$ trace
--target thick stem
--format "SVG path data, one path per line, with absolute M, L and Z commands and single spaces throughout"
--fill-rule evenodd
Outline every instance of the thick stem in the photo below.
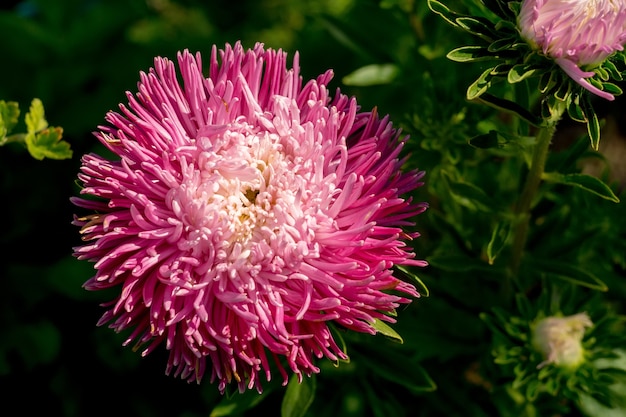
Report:
M 555 112 L 550 119 L 546 121 L 546 125 L 539 130 L 536 136 L 536 142 L 533 153 L 530 168 L 528 172 L 522 193 L 515 208 L 515 212 L 518 222 L 515 227 L 512 247 L 511 270 L 513 280 L 518 272 L 525 247 L 531 219 L 531 210 L 533 201 L 538 191 L 545 168 L 551 141 L 556 129 L 557 124 L 565 110 L 564 106 L 556 107 Z

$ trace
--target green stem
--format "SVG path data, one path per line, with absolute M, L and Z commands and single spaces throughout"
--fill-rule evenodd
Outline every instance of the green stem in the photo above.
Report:
M 554 112 L 551 118 L 547 120 L 544 126 L 540 128 L 536 136 L 536 143 L 533 152 L 530 168 L 519 200 L 515 208 L 515 214 L 518 222 L 514 229 L 514 233 L 512 250 L 511 267 L 512 278 L 514 279 L 518 273 L 526 243 L 531 217 L 532 204 L 540 185 L 542 177 L 545 171 L 545 167 L 549 151 L 550 144 L 556 129 L 557 124 L 563 114 L 565 109 L 564 105 L 554 107 Z

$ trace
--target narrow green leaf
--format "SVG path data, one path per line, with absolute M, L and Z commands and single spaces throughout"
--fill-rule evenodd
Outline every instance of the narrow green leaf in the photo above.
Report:
M 456 62 L 474 62 L 478 61 L 493 60 L 498 58 L 490 53 L 485 47 L 479 46 L 465 46 L 454 49 L 445 56 L 449 59 Z
M 491 84 L 492 72 L 494 68 L 489 68 L 482 73 L 468 88 L 466 95 L 468 100 L 472 100 L 477 98 L 487 91 Z
M 541 259 L 537 257 L 528 257 L 530 258 L 527 262 L 530 268 L 549 274 L 554 277 L 573 284 L 578 285 L 592 289 L 602 291 L 607 291 L 608 287 L 604 282 L 586 270 L 582 269 L 571 263 L 552 259 Z
M 217 406 L 213 408 L 210 414 L 210 417 L 216 417 L 237 416 L 242 415 L 243 412 L 254 407 L 262 401 L 272 390 L 265 389 L 260 395 L 256 390 L 247 390 L 242 393 L 237 393 L 229 397 L 224 396 Z
M 575 96 L 569 101 L 567 109 L 568 113 L 571 119 L 582 123 L 586 123 L 587 119 L 581 106 L 579 102 L 581 96 Z
M 39 160 L 46 158 L 55 159 L 68 159 L 72 157 L 72 152 L 70 148 L 70 144 L 62 140 L 62 128 L 58 127 L 53 127 L 42 130 L 36 133 L 30 132 L 26 135 L 25 140 L 28 150 L 32 157 Z
M 511 50 L 513 45 L 517 39 L 513 38 L 499 38 L 501 39 L 497 39 L 490 44 L 487 48 L 489 52 L 495 52 Z
M 45 114 L 43 105 L 40 99 L 36 98 L 32 100 L 31 105 L 29 111 L 25 116 L 25 121 L 27 128 L 27 133 L 35 133 L 40 131 L 48 127 L 48 124 L 45 118 Z
M 600 123 L 594 108 L 593 107 L 588 96 L 585 96 L 583 99 L 581 104 L 584 112 L 587 117 L 587 128 L 591 143 L 592 148 L 597 151 L 599 147 L 600 135 L 601 134 Z
M 379 333 L 391 339 L 392 340 L 401 344 L 403 343 L 402 337 L 392 328 L 384 322 L 378 319 L 374 319 L 374 323 L 372 324 L 372 328 L 376 330 L 378 334 Z
M 18 102 L 5 102 L 4 100 L 0 100 L 0 143 L 4 139 L 7 134 L 11 132 L 15 125 L 17 124 L 20 112 Z
M 502 221 L 497 223 L 492 233 L 491 238 L 488 244 L 487 249 L 487 255 L 489 264 L 492 265 L 497 257 L 505 246 L 508 241 L 511 234 L 511 223 L 506 221 Z
M 587 174 L 564 174 L 552 172 L 553 173 L 544 173 L 542 177 L 545 181 L 573 186 L 586 190 L 602 198 L 617 203 L 621 202 L 618 198 L 610 187 L 598 178 Z
M 354 86 L 363 86 L 382 85 L 391 83 L 396 78 L 399 73 L 399 68 L 394 64 L 372 64 L 361 67 L 346 76 L 341 80 L 345 85 Z
M 421 279 L 407 267 L 402 265 L 396 265 L 396 269 L 409 279 L 410 282 L 416 285 L 418 293 L 422 296 L 429 297 L 429 291 L 427 287 Z
M 608 93 L 615 95 L 620 95 L 624 92 L 623 91 L 619 86 L 613 83 L 609 82 L 606 82 L 602 83 L 602 90 Z
M 298 381 L 298 377 L 294 374 L 290 379 L 281 406 L 281 417 L 303 417 L 314 400 L 316 388 L 316 381 L 314 373 L 311 377 L 303 377 L 301 382 Z

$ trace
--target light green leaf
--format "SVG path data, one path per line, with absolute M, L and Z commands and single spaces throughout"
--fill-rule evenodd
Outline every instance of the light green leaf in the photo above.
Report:
M 316 382 L 315 375 L 308 377 L 303 377 L 302 382 L 298 382 L 298 376 L 294 375 L 290 379 L 281 406 L 281 417 L 303 417 L 314 400 L 316 388 Z
M 517 64 L 519 65 L 514 65 L 511 69 L 508 74 L 507 79 L 509 83 L 517 83 L 522 81 L 537 74 L 540 70 L 533 64 Z
M 48 124 L 45 118 L 45 114 L 43 105 L 40 99 L 36 98 L 32 100 L 30 108 L 28 112 L 25 117 L 25 121 L 27 128 L 27 133 L 35 133 L 40 131 L 48 127 Z
M 372 326 L 377 332 L 397 342 L 403 344 L 403 339 L 397 332 L 384 322 L 378 319 L 374 319 Z
M 72 157 L 72 152 L 70 148 L 70 144 L 65 141 L 61 140 L 63 130 L 59 127 L 52 127 L 36 133 L 30 132 L 26 135 L 25 140 L 29 152 L 35 159 L 42 160 L 45 158 L 56 159 L 68 159 Z
M 618 198 L 610 187 L 598 178 L 584 174 L 566 174 L 556 173 L 544 173 L 542 177 L 545 181 L 561 184 L 573 186 L 586 190 L 602 198 L 617 203 L 621 202 Z
M 5 102 L 4 100 L 0 100 L 0 143 L 4 139 L 7 134 L 10 133 L 13 128 L 17 124 L 20 112 L 18 102 Z
M 436 0 L 428 0 L 428 6 L 430 10 L 439 15 L 451 25 L 458 26 L 455 20 L 457 15 L 457 14 L 453 12 L 445 5 Z
M 399 68 L 394 64 L 371 64 L 360 68 L 345 76 L 342 81 L 345 85 L 354 86 L 363 86 L 382 85 L 391 83 L 397 76 L 399 72 Z

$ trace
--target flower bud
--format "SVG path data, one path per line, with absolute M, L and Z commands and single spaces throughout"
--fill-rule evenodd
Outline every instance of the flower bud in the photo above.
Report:
M 545 360 L 537 366 L 540 368 L 548 364 L 554 364 L 555 366 L 567 368 L 577 368 L 582 362 L 584 358 L 584 350 L 582 346 L 582 340 L 586 329 L 592 326 L 592 322 L 586 312 L 566 317 L 549 317 L 539 320 L 536 324 L 533 332 L 532 339 L 533 346 L 544 355 Z
M 518 18 L 518 23 L 521 34 L 531 45 L 556 62 L 568 76 L 584 88 L 597 95 L 612 101 L 614 96 L 593 86 L 587 79 L 595 75 L 594 71 L 588 71 L 599 65 L 614 52 L 623 50 L 623 46 L 626 42 L 626 2 L 622 0 L 523 0 Z

